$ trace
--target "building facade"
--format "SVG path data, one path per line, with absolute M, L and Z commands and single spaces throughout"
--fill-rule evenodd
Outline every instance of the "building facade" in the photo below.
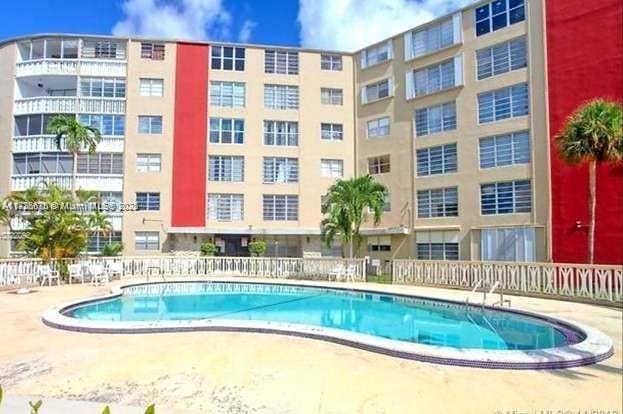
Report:
M 198 251 L 200 243 L 212 240 L 223 255 L 247 255 L 249 241 L 266 240 L 269 256 L 340 255 L 338 243 L 326 248 L 320 240 L 321 199 L 335 179 L 370 173 L 390 190 L 380 226 L 365 225 L 365 254 L 380 259 L 410 257 L 453 260 L 586 261 L 586 190 L 567 181 L 586 182 L 586 170 L 562 166 L 552 142 L 566 115 L 585 100 L 599 95 L 623 100 L 621 5 L 610 0 L 595 1 L 595 14 L 608 18 L 585 22 L 575 7 L 537 0 L 485 0 L 352 53 L 267 46 L 74 35 L 36 35 L 0 42 L 0 195 L 52 181 L 70 187 L 72 158 L 56 147 L 44 124 L 53 114 L 68 114 L 100 129 L 104 137 L 95 154 L 78 156 L 78 187 L 100 192 L 102 197 L 120 206 L 111 216 L 114 230 L 108 237 L 91 236 L 88 251 L 95 253 L 107 242 L 122 241 L 127 255 Z M 599 176 L 600 194 L 608 205 L 598 209 L 597 246 L 620 246 L 595 257 L 602 263 L 623 263 L 623 198 L 614 189 L 623 187 L 622 167 L 604 166 Z M 583 35 L 568 26 L 583 20 L 584 32 L 599 36 L 603 50 L 568 47 L 569 38 Z M 594 73 L 578 95 L 573 93 L 565 73 L 572 73 L 578 83 L 588 70 Z M 19 254 L 6 242 L 0 244 L 0 254 Z

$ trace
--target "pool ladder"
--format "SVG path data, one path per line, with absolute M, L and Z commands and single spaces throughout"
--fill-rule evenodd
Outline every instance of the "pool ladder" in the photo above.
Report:
M 499 285 L 499 281 L 495 282 L 488 291 L 484 288 L 483 283 L 483 279 L 478 279 L 475 285 L 468 296 L 466 297 L 465 304 L 469 305 L 470 296 L 477 292 L 477 290 L 483 285 L 483 289 L 482 291 L 483 295 L 482 302 L 479 304 L 484 307 L 487 303 L 486 304 L 487 294 L 492 295 Z M 502 306 L 506 303 L 510 308 L 511 304 L 510 298 L 505 300 L 501 289 L 499 292 L 499 301 L 495 302 L 490 305 L 495 306 L 497 305 Z

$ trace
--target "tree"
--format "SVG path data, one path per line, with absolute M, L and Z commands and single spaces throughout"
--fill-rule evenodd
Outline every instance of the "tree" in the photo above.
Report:
M 101 251 L 101 256 L 111 257 L 120 255 L 120 254 L 123 250 L 123 244 L 119 242 L 114 242 L 104 245 Z
M 97 145 L 101 139 L 100 131 L 95 127 L 84 125 L 73 117 L 62 115 L 58 115 L 53 117 L 49 123 L 47 128 L 49 132 L 55 135 L 56 144 L 59 150 L 62 150 L 63 141 L 68 152 L 72 154 L 73 158 L 72 180 L 71 189 L 72 197 L 76 199 L 77 161 L 78 154 L 86 147 L 89 154 L 94 154 Z
M 605 162 L 620 162 L 623 158 L 623 110 L 620 103 L 607 101 L 602 99 L 596 99 L 586 103 L 578 108 L 568 119 L 556 138 L 559 151 L 562 159 L 571 166 L 588 161 L 589 171 L 589 216 L 588 239 L 588 261 L 592 264 L 594 260 L 595 215 L 597 182 L 596 172 L 597 166 Z
M 266 251 L 267 247 L 266 241 L 262 240 L 257 240 L 248 243 L 248 249 L 251 256 L 256 257 L 260 257 L 264 255 Z
M 330 187 L 322 205 L 322 213 L 326 216 L 321 223 L 322 237 L 328 248 L 334 238 L 339 235 L 341 239 L 343 251 L 346 244 L 350 246 L 350 257 L 353 257 L 355 248 L 359 250 L 362 239 L 360 232 L 361 224 L 368 219 L 371 214 L 375 227 L 380 221 L 387 191 L 383 184 L 379 183 L 370 175 L 366 175 L 345 180 L 339 180 Z

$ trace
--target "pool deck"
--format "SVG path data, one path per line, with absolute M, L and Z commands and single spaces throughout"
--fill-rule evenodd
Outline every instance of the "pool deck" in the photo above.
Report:
M 111 286 L 68 285 L 38 288 L 27 296 L 0 291 L 0 383 L 13 401 L 30 398 L 56 399 L 48 405 L 63 406 L 63 400 L 79 400 L 141 407 L 155 401 L 158 414 L 189 412 L 224 413 L 441 413 L 493 413 L 571 410 L 619 410 L 623 407 L 623 320 L 621 310 L 560 301 L 510 296 L 514 308 L 571 320 L 599 329 L 614 341 L 614 355 L 602 363 L 564 370 L 517 371 L 445 366 L 402 359 L 318 340 L 270 334 L 207 332 L 127 335 L 78 333 L 49 328 L 41 322 L 41 314 L 50 307 L 66 302 L 108 293 Z M 463 301 L 468 292 L 442 289 L 369 283 L 357 285 L 373 290 Z M 267 281 L 260 279 L 234 278 L 238 281 Z M 58 412 L 77 412 L 67 408 Z

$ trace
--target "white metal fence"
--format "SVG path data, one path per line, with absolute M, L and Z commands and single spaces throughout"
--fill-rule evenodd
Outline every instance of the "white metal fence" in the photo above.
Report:
M 69 264 L 82 264 L 87 281 L 89 276 L 88 271 L 90 265 L 101 265 L 106 269 L 114 262 L 120 262 L 123 266 L 122 278 L 150 278 L 154 280 L 166 280 L 177 277 L 234 276 L 273 278 L 284 278 L 318 280 L 336 280 L 365 281 L 365 263 L 363 259 L 306 258 L 220 257 L 138 256 L 140 257 L 90 257 L 48 262 L 53 270 L 61 270 L 60 263 Z M 39 266 L 43 264 L 40 259 L 1 259 L 0 264 L 0 288 L 11 288 L 26 284 L 35 284 L 39 282 Z
M 529 295 L 540 295 L 597 302 L 616 303 L 622 301 L 623 281 L 623 266 L 543 263 L 497 262 L 442 261 L 425 261 L 409 259 L 399 259 L 392 262 L 392 283 L 471 289 L 479 283 L 484 287 L 491 287 L 498 281 L 498 289 L 506 293 Z

